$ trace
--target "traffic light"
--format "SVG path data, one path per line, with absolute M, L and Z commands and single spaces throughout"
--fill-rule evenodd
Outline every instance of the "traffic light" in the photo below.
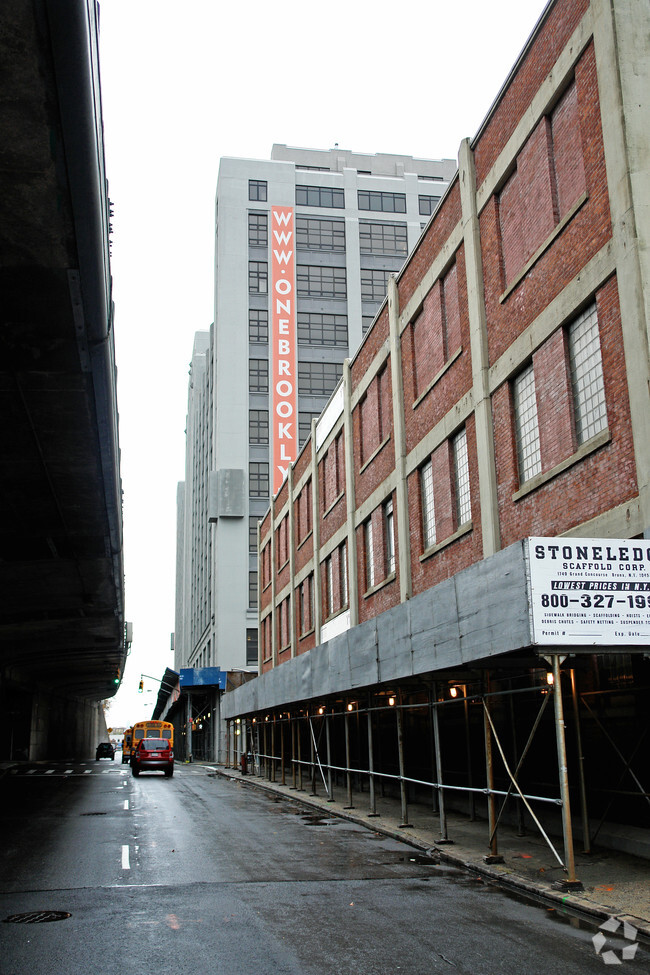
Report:
M 138 693 L 143 693 L 143 678 L 141 677 L 139 684 Z

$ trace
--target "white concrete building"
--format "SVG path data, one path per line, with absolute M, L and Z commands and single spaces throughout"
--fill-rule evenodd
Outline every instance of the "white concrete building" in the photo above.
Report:
M 212 329 L 196 334 L 190 374 L 187 428 L 186 480 L 179 490 L 179 515 L 175 649 L 175 669 L 217 667 L 226 672 L 256 672 L 258 659 L 257 558 L 257 521 L 266 511 L 274 485 L 273 472 L 273 390 L 289 383 L 273 384 L 272 340 L 273 331 L 273 254 L 286 245 L 279 262 L 291 255 L 293 279 L 296 296 L 288 329 L 295 359 L 292 383 L 297 392 L 292 430 L 293 459 L 310 431 L 312 418 L 320 415 L 340 377 L 344 359 L 354 353 L 384 299 L 388 275 L 399 270 L 457 170 L 456 160 L 424 160 L 402 155 L 352 153 L 336 147 L 328 151 L 297 149 L 275 144 L 270 160 L 221 159 L 216 201 L 215 274 L 215 317 Z M 214 731 L 201 742 L 194 733 L 194 753 L 217 759 L 219 747 Z M 214 715 L 218 710 L 219 691 L 204 687 L 199 710 Z M 293 229 L 274 233 L 273 208 L 280 208 Z

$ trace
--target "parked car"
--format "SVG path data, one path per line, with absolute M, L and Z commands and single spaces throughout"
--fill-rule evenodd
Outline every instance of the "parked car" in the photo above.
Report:
M 96 753 L 96 760 L 103 758 L 109 758 L 113 761 L 115 752 L 113 745 L 109 742 L 102 742 L 97 746 Z
M 130 762 L 133 776 L 138 776 L 140 772 L 153 771 L 163 771 L 166 777 L 172 777 L 174 768 L 173 751 L 169 740 L 161 738 L 144 738 L 139 741 L 136 747 L 132 749 Z

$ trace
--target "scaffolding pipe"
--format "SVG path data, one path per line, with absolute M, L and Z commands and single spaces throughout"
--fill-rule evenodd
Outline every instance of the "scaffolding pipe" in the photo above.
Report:
M 565 857 L 565 867 L 567 874 L 567 883 L 573 886 L 579 884 L 576 880 L 571 815 L 566 750 L 565 727 L 562 697 L 560 663 L 559 654 L 552 654 L 552 661 L 554 680 L 553 690 L 560 785 L 560 791 L 562 799 L 562 815 Z
M 431 716 L 434 738 L 435 757 L 437 778 L 440 784 L 442 781 L 442 767 L 440 734 L 438 709 L 437 704 L 437 684 L 433 685 L 433 695 L 435 699 L 432 708 Z M 444 841 L 448 841 L 448 829 L 444 791 L 444 789 L 438 788 L 437 792 L 438 796 L 438 808 L 440 824 L 440 838 Z
M 327 761 L 328 781 L 328 785 L 327 789 L 328 793 L 328 802 L 334 802 L 333 793 L 331 757 L 330 723 L 330 715 L 326 714 L 325 719 L 326 741 Z
M 491 720 L 487 700 L 483 698 L 486 771 L 486 781 L 488 789 L 488 815 L 489 837 L 489 859 L 496 863 L 500 858 L 498 851 L 498 840 L 496 824 L 496 799 L 493 791 L 494 783 L 494 774 L 492 748 Z
M 280 737 L 281 759 L 281 783 L 284 787 L 286 784 L 286 777 L 285 754 L 285 746 L 284 723 L 280 723 Z
M 295 791 L 297 789 L 296 782 L 296 747 L 295 749 L 296 741 L 296 724 L 295 719 L 291 718 L 290 720 L 291 738 L 291 756 L 292 778 L 292 785 L 290 788 Z
M 346 711 L 344 717 L 345 743 L 346 767 L 347 803 L 346 809 L 354 809 L 352 797 L 352 787 L 350 765 L 350 746 L 349 723 L 349 712 Z
M 403 721 L 402 709 L 400 706 L 396 712 L 397 735 L 399 770 L 401 809 L 401 820 L 400 827 L 405 828 L 411 825 L 408 821 L 407 786 L 405 775 L 404 748 Z
M 580 796 L 581 815 L 583 839 L 583 852 L 587 854 L 591 852 L 591 844 L 586 793 L 585 764 L 582 742 L 576 674 L 575 669 L 570 670 L 573 709 L 576 735 L 576 744 L 578 756 L 578 765 Z
M 313 728 L 313 724 L 310 716 L 309 722 L 312 744 L 312 766 L 314 770 L 312 781 L 312 795 L 316 795 L 316 783 L 315 766 L 313 762 L 314 752 L 325 790 L 328 792 L 328 788 L 320 758 L 317 744 Z
M 373 741 L 372 716 L 369 709 L 367 716 L 367 726 L 369 769 L 369 804 L 370 808 L 369 817 L 377 817 L 375 788 L 374 771 L 374 756 Z

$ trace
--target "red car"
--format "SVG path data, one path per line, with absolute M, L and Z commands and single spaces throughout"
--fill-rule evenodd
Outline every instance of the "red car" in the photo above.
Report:
M 139 741 L 136 748 L 132 749 L 130 761 L 133 776 L 138 777 L 140 772 L 155 771 L 163 771 L 166 777 L 171 777 L 174 771 L 173 752 L 169 740 L 158 738 L 144 738 Z

